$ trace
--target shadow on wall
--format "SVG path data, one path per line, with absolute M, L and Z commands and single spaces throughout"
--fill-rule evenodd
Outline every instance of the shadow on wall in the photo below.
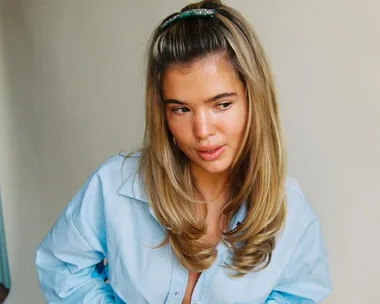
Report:
M 7 255 L 6 244 L 4 227 L 3 222 L 2 206 L 1 199 L 1 191 L 0 193 L 0 303 L 3 303 L 8 295 L 10 287 L 10 278 L 8 260 Z
M 9 289 L 8 289 L 2 284 L 0 284 L 0 303 L 4 303 L 4 302 L 8 295 L 9 291 Z

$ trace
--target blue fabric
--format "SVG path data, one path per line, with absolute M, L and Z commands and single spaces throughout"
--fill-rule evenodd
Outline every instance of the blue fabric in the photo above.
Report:
M 188 272 L 179 263 L 169 246 L 154 249 L 165 237 L 165 229 L 160 225 L 147 202 L 147 196 L 136 172 L 139 154 L 135 155 L 127 160 L 121 156 L 116 156 L 108 160 L 94 172 L 70 202 L 46 237 L 37 248 L 36 263 L 41 287 L 48 303 L 116 303 L 139 304 L 150 303 L 181 304 L 187 284 Z M 287 215 L 285 227 L 279 237 L 269 266 L 263 270 L 250 273 L 241 278 L 232 278 L 223 264 L 230 261 L 231 255 L 227 247 L 221 242 L 217 247 L 217 258 L 213 265 L 201 274 L 192 295 L 192 303 L 213 304 L 260 304 L 300 304 L 319 303 L 330 293 L 331 287 L 326 251 L 319 223 L 315 215 L 308 205 L 299 185 L 295 179 L 288 177 L 286 181 L 287 207 Z M 232 223 L 232 228 L 244 219 L 247 207 L 243 204 L 234 217 Z M 104 259 L 108 262 L 105 266 Z

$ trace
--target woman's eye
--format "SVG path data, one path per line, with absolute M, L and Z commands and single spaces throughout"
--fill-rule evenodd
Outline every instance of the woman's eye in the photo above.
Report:
M 180 107 L 182 108 L 174 108 L 173 107 L 172 112 L 179 114 L 184 114 L 184 113 L 189 111 L 189 109 L 185 107 Z
M 217 108 L 221 110 L 225 110 L 229 108 L 232 104 L 231 102 L 224 102 L 226 103 L 221 103 L 216 105 L 216 109 Z

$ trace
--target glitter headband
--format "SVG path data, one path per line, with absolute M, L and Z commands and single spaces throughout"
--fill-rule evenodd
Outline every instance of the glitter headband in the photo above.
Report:
M 190 17 L 214 17 L 214 15 L 216 11 L 215 9 L 191 9 L 176 14 L 176 15 L 166 21 L 161 25 L 161 29 L 165 28 L 169 25 L 178 20 Z

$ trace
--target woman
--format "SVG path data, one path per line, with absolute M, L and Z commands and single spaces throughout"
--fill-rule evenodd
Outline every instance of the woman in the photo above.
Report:
M 215 0 L 191 4 L 165 19 L 154 32 L 150 43 L 146 87 L 146 128 L 143 148 L 137 154 L 113 157 L 97 169 L 71 201 L 50 232 L 38 248 L 36 262 L 42 289 L 49 303 L 273 303 L 318 303 L 330 293 L 330 283 L 326 254 L 318 221 L 308 205 L 296 180 L 285 176 L 285 156 L 273 82 L 263 50 L 249 23 L 235 10 Z

